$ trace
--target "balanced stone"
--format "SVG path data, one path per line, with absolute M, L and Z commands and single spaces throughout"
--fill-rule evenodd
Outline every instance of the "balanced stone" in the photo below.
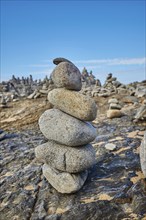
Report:
M 43 167 L 43 174 L 51 185 L 59 192 L 62 193 L 73 193 L 77 191 L 82 187 L 86 180 L 87 179 L 88 173 L 87 171 L 84 171 L 80 173 L 73 174 L 65 172 L 61 172 L 56 169 L 51 167 L 46 164 L 44 164 Z
M 64 89 L 55 89 L 51 91 L 50 91 L 48 95 L 48 98 L 49 102 L 55 106 L 55 108 L 59 109 L 81 120 L 87 121 L 91 121 L 95 119 L 96 117 L 97 111 L 97 107 L 94 101 L 94 100 L 87 96 L 83 95 L 78 92 Z
M 73 64 L 69 62 L 60 62 L 53 71 L 51 75 L 51 79 L 52 79 L 56 87 L 61 88 L 66 88 L 70 90 L 74 90 L 78 91 L 81 90 L 82 83 L 81 82 L 81 74 L 78 68 Z
M 118 104 L 118 100 L 116 98 L 112 98 L 111 99 L 110 98 L 108 102 L 109 104 L 112 103 Z
M 110 109 L 119 109 L 120 110 L 122 108 L 120 104 L 112 103 L 110 103 Z
M 65 145 L 72 146 L 78 146 L 87 144 L 94 140 L 96 136 L 96 130 L 90 123 L 81 121 L 57 109 L 49 109 L 44 112 L 41 116 L 39 120 L 39 124 L 41 132 L 42 132 L 47 139 L 56 141 L 57 142 Z
M 146 178 L 146 131 L 145 131 L 143 140 L 142 141 L 140 147 L 140 158 L 141 168 L 144 175 Z
M 63 145 L 58 144 L 53 141 L 50 141 L 48 142 L 38 146 L 35 150 L 36 157 L 43 162 L 61 171 L 65 171 L 71 173 L 75 173 L 83 171 L 91 167 L 91 166 L 95 164 L 95 152 L 93 147 L 89 144 L 85 146 L 77 147 L 71 147 Z
M 57 65 L 62 62 L 66 62 L 73 63 L 65 58 L 58 57 L 60 58 L 55 58 L 53 61 L 54 64 Z

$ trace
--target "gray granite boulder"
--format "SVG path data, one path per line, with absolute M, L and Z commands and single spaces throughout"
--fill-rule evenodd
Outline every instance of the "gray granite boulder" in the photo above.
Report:
M 86 180 L 88 175 L 88 172 L 86 171 L 80 173 L 72 174 L 65 172 L 61 172 L 56 169 L 51 167 L 46 164 L 44 164 L 42 170 L 43 170 L 43 174 L 51 185 L 59 192 L 62 193 L 67 193 L 65 194 L 73 193 L 77 191 L 82 187 Z
M 36 156 L 38 159 L 52 167 L 53 167 L 61 171 L 65 171 L 71 173 L 75 173 L 83 171 L 89 168 L 93 165 L 95 164 L 95 152 L 93 147 L 89 144 L 85 146 L 77 147 L 71 147 L 63 145 L 57 144 L 57 143 L 53 141 L 49 141 L 49 142 L 42 144 L 35 148 L 35 152 Z
M 60 62 L 53 71 L 51 75 L 51 79 L 52 79 L 54 83 L 57 88 L 65 88 L 70 90 L 74 90 L 78 91 L 81 90 L 82 85 L 81 80 L 81 74 L 78 68 L 73 64 L 69 62 Z
M 140 147 L 140 158 L 141 168 L 144 175 L 146 178 L 146 131 L 145 131 L 143 140 L 142 141 Z
M 95 119 L 96 117 L 97 111 L 97 107 L 93 99 L 78 92 L 64 89 L 55 89 L 51 91 L 50 91 L 48 95 L 48 98 L 49 102 L 55 106 L 55 108 L 62 110 L 62 111 L 67 113 L 70 114 L 70 115 L 85 121 L 91 121 Z
M 57 109 L 51 109 L 46 111 L 45 111 L 41 116 L 39 120 L 39 124 L 41 132 L 42 132 L 47 139 L 56 141 L 58 143 L 70 146 L 78 146 L 87 144 L 95 139 L 96 135 L 96 130 L 90 123 L 81 121 Z

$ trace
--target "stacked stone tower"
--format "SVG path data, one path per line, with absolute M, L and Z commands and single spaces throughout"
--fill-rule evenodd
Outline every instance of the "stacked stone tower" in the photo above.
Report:
M 43 169 L 43 174 L 51 185 L 58 191 L 62 193 L 72 193 L 78 191 L 83 185 L 87 178 L 88 174 L 88 169 L 95 164 L 95 152 L 93 147 L 89 143 L 95 139 L 96 135 L 96 131 L 94 127 L 87 121 L 93 121 L 96 117 L 97 109 L 96 105 L 94 101 L 88 97 L 80 94 L 81 86 L 81 74 L 77 67 L 72 63 L 66 59 L 62 58 L 56 58 L 53 62 L 58 66 L 52 71 L 51 77 L 54 83 L 57 88 L 49 92 L 48 97 L 49 102 L 53 104 L 54 108 L 49 110 L 45 111 L 40 118 L 39 121 L 40 130 L 49 141 L 39 146 L 35 149 L 36 157 L 40 160 L 44 162 Z

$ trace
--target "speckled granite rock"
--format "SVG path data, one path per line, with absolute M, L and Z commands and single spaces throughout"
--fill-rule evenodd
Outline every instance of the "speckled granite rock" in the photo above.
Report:
M 39 124 L 41 132 L 42 132 L 47 139 L 56 141 L 57 142 L 65 145 L 72 146 L 78 146 L 87 144 L 95 139 L 96 135 L 96 130 L 90 123 L 84 122 L 73 117 L 57 109 L 51 109 L 46 111 L 45 111 L 41 116 L 39 120 Z
M 97 107 L 94 101 L 94 100 L 87 96 L 81 94 L 75 91 L 72 91 L 64 89 L 55 89 L 48 93 L 48 99 L 51 104 L 55 106 L 55 108 L 59 109 L 81 120 L 88 121 L 93 121 L 96 117 L 97 111 Z
M 72 193 L 78 191 L 83 185 L 87 178 L 88 174 L 88 172 L 86 171 L 79 173 L 73 174 L 65 172 L 61 172 L 56 169 L 51 167 L 46 164 L 44 164 L 43 167 L 43 173 L 46 178 L 49 182 L 58 192 L 65 193 Z
M 78 68 L 73 64 L 69 62 L 60 62 L 53 71 L 51 75 L 51 79 L 52 79 L 56 87 L 61 88 L 66 88 L 70 90 L 74 90 L 78 91 L 81 90 L 82 83 L 81 82 L 81 74 Z
M 83 171 L 89 168 L 93 165 L 95 164 L 95 152 L 93 147 L 89 144 L 85 146 L 77 147 L 70 147 L 58 144 L 53 141 L 50 141 L 48 142 L 38 146 L 35 150 L 36 157 L 42 161 L 55 168 L 61 171 L 65 171 L 71 173 L 75 173 Z

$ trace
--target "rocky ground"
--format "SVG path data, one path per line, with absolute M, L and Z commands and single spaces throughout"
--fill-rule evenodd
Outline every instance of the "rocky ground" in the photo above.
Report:
M 0 220 L 25 220 L 29 219 L 34 220 L 87 220 L 108 219 L 112 220 L 119 219 L 127 220 L 134 219 L 132 220 L 146 219 L 146 182 L 141 171 L 139 156 L 139 147 L 144 134 L 146 123 L 142 122 L 134 123 L 132 120 L 139 106 L 131 102 L 124 102 L 125 97 L 116 97 L 125 104 L 122 109 L 125 115 L 121 118 L 107 119 L 106 114 L 108 107 L 108 98 L 100 97 L 95 97 L 98 107 L 98 113 L 97 118 L 93 123 L 97 130 L 97 137 L 93 143 L 96 153 L 96 165 L 90 169 L 88 178 L 83 187 L 79 192 L 70 195 L 58 193 L 46 180 L 42 175 L 41 164 L 35 159 L 34 150 L 36 146 L 46 142 L 45 138 L 41 133 L 37 124 L 38 119 L 45 110 L 51 107 L 44 97 L 38 99 L 30 100 L 25 99 L 10 103 L 8 107 L 1 110 L 0 151 L 1 149 L 0 162 L 1 163 L 0 170 L 1 174 L 0 181 Z

